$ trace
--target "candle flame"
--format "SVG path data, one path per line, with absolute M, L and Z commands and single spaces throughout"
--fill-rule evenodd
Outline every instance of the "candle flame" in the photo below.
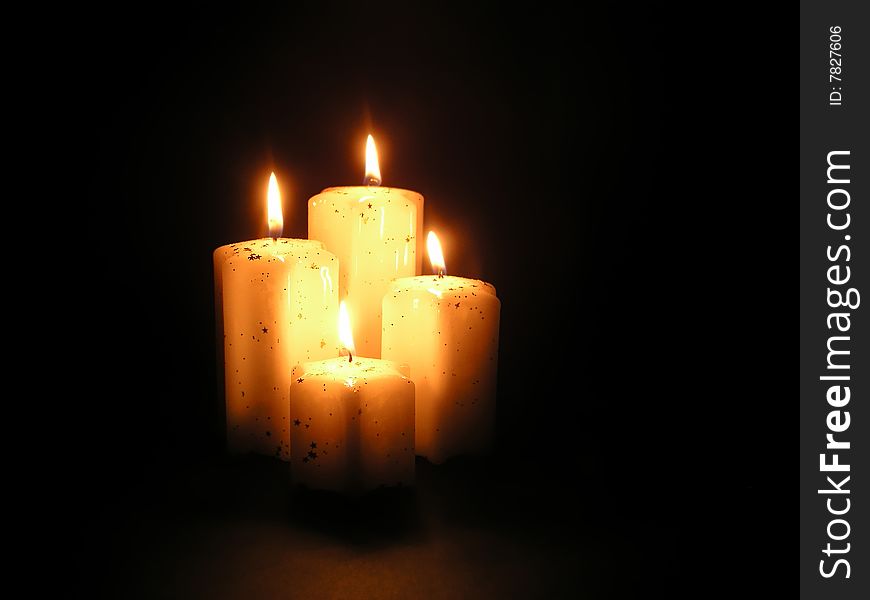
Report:
M 341 301 L 339 309 L 339 321 L 338 325 L 339 331 L 339 337 L 341 344 L 351 355 L 356 352 L 353 339 L 349 316 L 345 301 Z
M 267 198 L 267 213 L 269 236 L 273 238 L 280 238 L 283 232 L 283 215 L 281 203 L 281 196 L 276 177 L 273 171 L 269 179 Z
M 431 265 L 434 272 L 440 276 L 443 276 L 446 271 L 445 261 L 440 243 L 435 233 L 430 231 L 427 238 L 427 249 Z
M 365 184 L 371 186 L 379 186 L 382 181 L 377 152 L 374 140 L 370 133 L 367 138 L 366 147 L 366 157 Z

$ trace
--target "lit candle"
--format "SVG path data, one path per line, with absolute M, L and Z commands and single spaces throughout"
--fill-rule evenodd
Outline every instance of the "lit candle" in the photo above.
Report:
M 418 240 L 422 234 L 423 206 L 424 199 L 419 193 L 398 188 L 380 187 L 381 179 L 379 164 L 373 138 L 369 134 L 367 142 L 365 186 L 330 187 L 308 200 L 308 238 L 321 240 L 327 249 L 338 257 L 340 265 L 339 295 L 346 300 L 354 328 L 354 338 L 362 355 L 372 357 L 380 357 L 381 345 L 381 302 L 391 280 L 397 277 L 411 276 L 420 273 L 422 255 L 418 251 Z
M 407 364 L 416 386 L 416 453 L 437 464 L 459 454 L 481 454 L 490 450 L 494 431 L 500 306 L 494 286 L 482 281 L 445 275 L 445 265 L 442 252 L 436 236 L 430 232 L 427 242 L 430 260 L 436 274 L 395 280 L 383 300 L 383 358 Z
M 317 241 L 281 238 L 283 227 L 280 194 L 274 172 L 270 178 L 268 192 L 268 220 L 270 237 L 222 246 L 214 251 L 218 340 L 223 360 L 219 367 L 223 369 L 228 449 L 234 453 L 254 452 L 290 460 L 289 395 L 293 366 L 302 362 L 333 356 L 339 346 L 334 325 L 338 307 L 338 260 Z
M 408 377 L 407 369 L 390 361 L 356 356 L 346 305 L 342 301 L 339 313 L 339 326 L 341 342 L 349 356 L 305 363 L 295 368 L 290 407 L 292 456 L 291 471 L 294 482 L 311 488 L 351 492 L 360 492 L 383 486 L 411 485 L 414 479 L 414 385 Z

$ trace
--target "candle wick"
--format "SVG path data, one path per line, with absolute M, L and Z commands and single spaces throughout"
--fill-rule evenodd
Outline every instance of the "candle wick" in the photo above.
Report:
M 352 353 L 350 349 L 348 349 L 349 360 L 347 361 L 350 363 L 352 363 L 353 359 L 353 357 Z
M 369 186 L 380 186 L 382 180 L 372 175 L 366 175 L 364 181 L 364 185 Z
M 444 271 L 443 269 L 439 269 L 438 277 L 439 279 L 444 277 Z

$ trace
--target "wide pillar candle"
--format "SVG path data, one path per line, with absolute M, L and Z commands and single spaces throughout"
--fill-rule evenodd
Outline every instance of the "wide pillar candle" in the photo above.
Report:
M 435 463 L 440 463 L 455 455 L 487 453 L 491 448 L 494 432 L 500 305 L 494 286 L 482 281 L 450 276 L 429 275 L 395 280 L 383 300 L 383 358 L 407 364 L 416 387 L 416 453 Z
M 323 241 L 327 249 L 338 257 L 340 264 L 339 294 L 347 303 L 353 326 L 353 337 L 360 355 L 368 357 L 381 357 L 381 317 L 382 299 L 392 279 L 421 274 L 422 254 L 418 245 L 422 232 L 424 197 L 417 192 L 396 188 L 367 185 L 328 188 L 308 201 L 308 238 Z M 370 138 L 367 152 L 367 181 L 380 183 L 380 174 L 373 142 Z M 376 171 L 376 176 L 368 175 L 372 171 Z
M 294 369 L 290 408 L 291 418 L 290 428 L 292 449 L 291 471 L 293 482 L 310 488 L 346 492 L 361 492 L 384 486 L 412 485 L 414 478 L 414 410 L 415 386 L 404 371 L 393 362 L 376 359 L 355 357 L 351 363 L 346 356 L 327 360 L 310 362 Z
M 338 260 L 317 241 L 265 238 L 220 247 L 214 253 L 218 328 L 223 349 L 227 436 L 228 449 L 234 453 L 254 452 L 290 460 L 289 393 L 294 365 L 335 355 L 339 346 L 335 328 L 338 306 Z

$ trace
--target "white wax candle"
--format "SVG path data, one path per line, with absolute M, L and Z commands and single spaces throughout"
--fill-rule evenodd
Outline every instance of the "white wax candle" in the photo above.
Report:
M 316 241 L 266 238 L 220 247 L 215 252 L 215 271 L 221 273 L 217 283 L 222 301 L 225 390 L 228 449 L 234 453 L 252 452 L 290 459 L 289 418 L 289 389 L 292 382 L 292 367 L 303 362 L 336 355 L 338 344 L 334 323 L 337 317 L 338 299 L 337 285 L 338 267 L 337 259 Z
M 290 420 L 292 452 L 291 471 L 294 482 L 316 489 L 357 492 L 384 486 L 411 485 L 414 479 L 414 385 L 407 375 L 407 368 L 388 361 L 354 356 L 352 360 L 342 357 L 305 363 L 293 370 L 294 383 L 291 389 Z
M 346 300 L 354 328 L 354 339 L 361 355 L 379 358 L 381 350 L 381 302 L 391 280 L 397 277 L 412 276 L 421 272 L 422 255 L 418 250 L 418 242 L 422 233 L 423 208 L 424 198 L 419 193 L 408 190 L 371 185 L 361 186 L 332 187 L 311 198 L 308 205 L 308 238 L 323 241 L 326 248 L 338 257 L 340 264 L 339 296 Z M 377 177 L 366 177 L 371 181 L 380 183 L 379 169 Z M 374 153 L 372 141 L 369 152 Z M 366 171 L 373 170 L 370 164 Z
M 491 449 L 494 431 L 500 304 L 493 286 L 483 281 L 450 276 L 429 275 L 395 280 L 383 300 L 383 358 L 408 365 L 416 387 L 416 453 L 439 464 L 454 455 L 486 453 Z
M 292 367 L 302 362 L 334 356 L 339 346 L 334 324 L 338 309 L 338 261 L 319 241 L 279 238 L 283 222 L 280 207 L 280 196 L 274 175 L 270 179 L 268 198 L 270 234 L 276 236 L 222 246 L 214 251 L 215 294 L 218 353 L 223 385 L 221 391 L 225 400 L 228 448 L 233 453 L 253 452 L 290 459 L 289 421 L 289 390 L 292 380 Z

